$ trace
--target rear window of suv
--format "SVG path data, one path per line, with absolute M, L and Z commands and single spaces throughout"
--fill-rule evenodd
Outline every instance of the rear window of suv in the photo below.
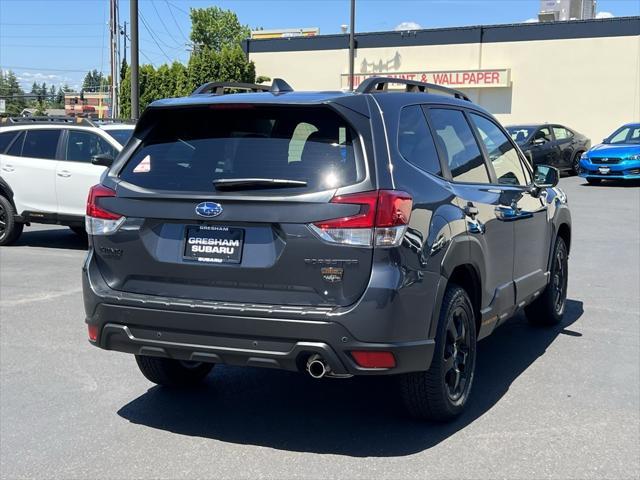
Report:
M 364 179 L 365 171 L 357 145 L 355 132 L 342 117 L 327 107 L 282 107 L 222 104 L 202 107 L 160 110 L 150 113 L 153 117 L 149 118 L 151 126 L 143 141 L 120 173 L 120 178 L 132 184 L 151 189 L 186 191 L 214 191 L 214 180 L 256 178 L 304 181 L 307 185 L 304 190 L 320 191 L 356 183 Z

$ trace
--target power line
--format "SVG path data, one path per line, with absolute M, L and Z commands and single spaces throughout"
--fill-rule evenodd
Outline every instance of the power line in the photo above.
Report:
M 181 42 L 177 41 L 175 38 L 168 29 L 157 8 L 154 0 L 151 0 L 151 4 L 162 25 L 164 29 L 167 33 L 168 35 L 176 44 L 181 45 Z
M 39 45 L 34 44 L 30 45 L 22 44 L 9 44 L 3 43 L 2 46 L 5 47 L 30 48 L 73 48 L 96 49 L 104 49 L 104 46 L 98 46 L 76 45 L 49 45 L 37 44 Z
M 102 23 L 56 23 L 58 22 L 52 23 L 6 23 L 2 22 L 4 23 L 0 23 L 0 26 L 33 26 L 48 27 L 71 26 L 102 26 Z
M 190 13 L 187 11 L 171 2 L 168 2 L 168 0 L 164 0 L 170 5 L 178 11 L 179 11 L 188 16 L 189 17 L 190 17 Z
M 43 35 L 8 35 L 0 34 L 0 38 L 45 38 L 49 39 L 62 38 L 100 38 L 103 36 L 99 35 L 60 35 L 56 33 L 55 34 Z
M 172 49 L 173 48 L 175 49 L 176 47 L 167 43 L 158 35 L 152 30 L 150 28 L 149 23 L 147 23 L 147 30 L 155 39 L 157 41 L 163 45 L 166 48 Z M 142 12 L 139 12 L 141 17 L 143 17 L 143 16 Z
M 145 28 L 150 35 L 156 45 L 159 49 L 164 55 L 171 64 L 171 59 L 162 48 L 158 42 L 155 38 L 154 35 L 148 25 L 145 18 L 142 13 L 143 12 L 139 12 L 140 18 Z
M 186 41 L 190 41 L 189 40 L 184 33 L 179 24 L 172 10 L 172 5 L 168 0 L 164 0 L 167 6 L 167 8 L 171 15 L 178 30 L 182 36 Z

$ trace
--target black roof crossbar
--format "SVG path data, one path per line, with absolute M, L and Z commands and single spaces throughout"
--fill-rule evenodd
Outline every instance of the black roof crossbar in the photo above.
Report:
M 95 126 L 91 119 L 84 117 L 58 116 L 16 116 L 12 117 L 5 117 L 1 119 L 2 124 L 45 124 L 56 123 L 75 124 L 87 126 Z
M 209 82 L 202 85 L 192 92 L 191 96 L 209 94 L 218 95 L 222 95 L 228 92 L 228 90 L 241 90 L 249 92 L 269 92 L 272 86 L 248 83 L 226 82 Z
M 285 81 L 279 78 L 274 78 L 271 85 L 266 85 L 246 83 L 228 82 L 209 82 L 198 87 L 190 96 L 203 95 L 223 95 L 227 93 L 230 93 L 229 90 L 239 90 L 247 92 L 270 92 L 276 94 L 284 93 L 293 91 L 293 88 Z
M 115 119 L 107 118 L 101 119 L 84 117 L 62 116 L 15 116 L 13 117 L 4 117 L 0 120 L 2 124 L 48 124 L 55 123 L 74 124 L 84 126 L 96 127 L 101 125 L 110 124 L 136 124 L 135 120 L 127 119 Z
M 389 84 L 400 84 L 405 85 L 405 92 L 419 92 L 428 93 L 431 91 L 443 92 L 461 100 L 471 101 L 465 94 L 457 90 L 435 84 L 427 83 L 404 79 L 389 77 L 370 77 L 361 82 L 356 91 L 358 93 L 368 93 L 383 92 L 387 91 Z

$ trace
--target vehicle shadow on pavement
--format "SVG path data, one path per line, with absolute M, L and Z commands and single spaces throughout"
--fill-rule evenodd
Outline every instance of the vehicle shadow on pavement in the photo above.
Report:
M 471 401 L 462 417 L 450 424 L 433 424 L 414 421 L 404 415 L 395 393 L 393 378 L 358 377 L 346 380 L 324 379 L 319 381 L 296 373 L 250 368 L 216 367 L 204 385 L 190 391 L 175 391 L 155 386 L 119 410 L 117 414 L 133 423 L 185 435 L 203 437 L 231 443 L 255 445 L 284 450 L 363 457 L 406 456 L 433 447 L 485 414 L 505 395 L 513 381 L 541 356 L 558 335 L 566 334 L 578 342 L 582 334 L 566 329 L 583 315 L 582 302 L 568 300 L 564 322 L 557 327 L 541 328 L 530 326 L 522 314 L 510 320 L 479 344 L 477 372 Z
M 27 228 L 13 245 L 6 248 L 10 248 L 24 246 L 62 249 L 73 250 L 87 250 L 87 238 L 76 234 L 68 228 L 64 227 L 56 229 L 30 230 Z

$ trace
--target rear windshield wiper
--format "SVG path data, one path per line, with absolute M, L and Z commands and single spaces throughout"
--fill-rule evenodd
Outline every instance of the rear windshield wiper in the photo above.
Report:
M 214 186 L 218 189 L 249 189 L 253 188 L 257 189 L 262 188 L 291 188 L 308 186 L 306 181 L 298 180 L 270 178 L 226 178 L 224 179 L 218 179 L 213 181 Z

